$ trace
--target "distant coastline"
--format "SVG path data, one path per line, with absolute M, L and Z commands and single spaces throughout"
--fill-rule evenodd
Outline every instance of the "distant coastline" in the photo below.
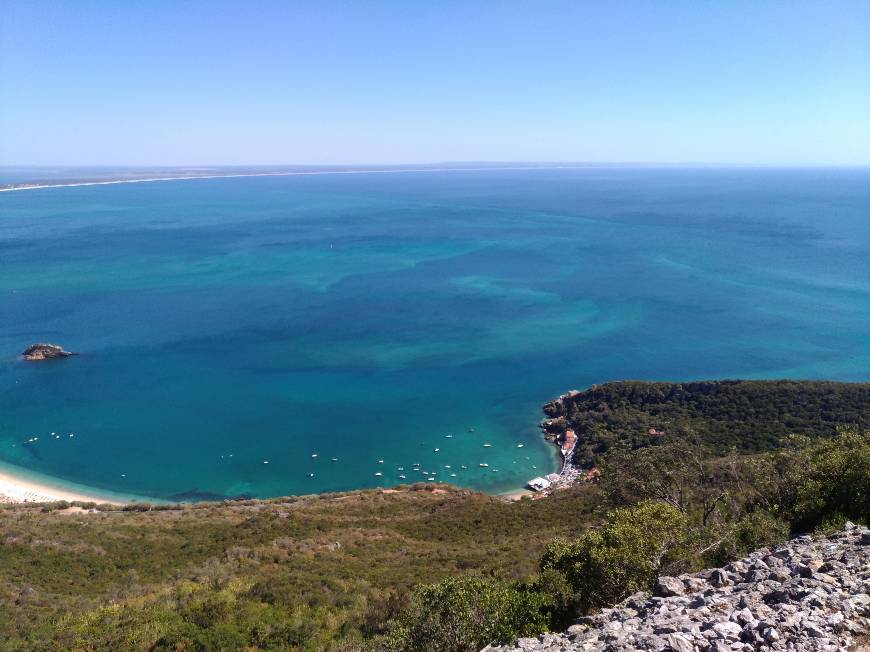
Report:
M 565 169 L 584 169 L 599 166 L 585 165 L 541 165 L 518 166 L 500 165 L 465 167 L 397 167 L 345 169 L 241 172 L 230 172 L 222 174 L 182 174 L 169 176 L 93 179 L 77 179 L 59 182 L 55 180 L 10 183 L 0 186 L 0 192 L 5 192 L 52 188 L 110 185 L 205 179 L 218 179 L 256 177 L 311 176 L 361 174 L 383 174 L 447 172 L 504 171 L 552 170 Z
M 176 181 L 184 180 L 262 177 L 421 173 L 555 170 L 631 169 L 730 168 L 749 168 L 776 169 L 778 166 L 696 164 L 573 162 L 507 162 L 503 163 L 467 162 L 455 163 L 391 165 L 256 166 L 225 166 L 203 167 L 186 166 L 166 167 L 140 166 L 123 166 L 115 168 L 91 167 L 0 166 L 0 192 L 54 188 Z M 16 180 L 10 180 L 10 170 L 15 171 L 11 175 L 22 177 Z

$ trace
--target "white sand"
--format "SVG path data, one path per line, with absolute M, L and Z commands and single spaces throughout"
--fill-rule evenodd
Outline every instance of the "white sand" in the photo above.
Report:
M 93 494 L 78 493 L 22 478 L 0 470 L 0 503 L 30 503 L 51 502 L 63 500 L 72 502 L 73 501 L 120 504 L 117 500 L 112 500 Z
M 508 491 L 498 494 L 503 498 L 507 499 L 511 501 L 517 501 L 527 496 L 531 497 L 532 496 L 537 495 L 533 491 L 526 489 L 518 489 L 516 490 Z

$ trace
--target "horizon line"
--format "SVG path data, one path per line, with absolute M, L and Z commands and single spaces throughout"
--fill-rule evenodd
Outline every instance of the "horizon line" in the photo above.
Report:
M 516 166 L 543 167 L 609 167 L 613 166 L 656 167 L 765 167 L 788 168 L 856 168 L 870 167 L 870 161 L 846 163 L 804 162 L 763 162 L 647 161 L 544 160 L 502 160 L 469 159 L 426 162 L 346 163 L 4 163 L 0 162 L 0 168 L 120 168 L 137 169 L 160 168 L 179 169 L 268 168 L 309 168 L 313 169 L 328 168 L 390 168 L 469 165 L 493 167 Z
M 256 166 L 211 166 L 207 167 L 181 166 L 166 166 L 161 169 L 191 170 L 195 169 L 220 171 L 222 167 L 232 169 L 286 167 L 316 168 L 310 169 L 220 174 L 199 174 L 179 176 L 149 177 L 114 179 L 84 179 L 50 183 L 26 182 L 11 183 L 0 186 L 0 192 L 6 192 L 55 188 L 161 182 L 208 179 L 283 176 L 318 176 L 348 174 L 395 174 L 410 173 L 500 171 L 579 169 L 609 169 L 615 167 L 665 167 L 678 168 L 682 167 L 733 168 L 761 167 L 776 169 L 818 169 L 822 166 L 740 165 L 718 165 L 708 164 L 692 166 L 677 164 L 615 164 L 577 163 L 573 164 L 539 163 L 530 162 L 525 165 L 501 163 L 478 163 L 476 167 L 450 167 L 451 163 L 431 164 L 418 164 L 417 168 L 410 164 L 358 166 L 323 165 L 319 166 L 274 166 L 270 165 Z M 859 168 L 868 166 L 823 166 L 829 168 Z M 113 166 L 119 169 L 136 169 L 136 166 Z M 79 166 L 45 166 L 74 169 Z M 80 166 L 85 168 L 114 167 L 110 166 Z M 141 166 L 137 169 L 144 169 L 157 166 Z M 25 168 L 42 166 L 19 166 Z M 439 165 L 448 167 L 434 167 Z

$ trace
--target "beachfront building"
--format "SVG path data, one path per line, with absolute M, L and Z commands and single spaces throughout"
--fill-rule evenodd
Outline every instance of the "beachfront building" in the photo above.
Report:
M 531 489 L 535 491 L 541 491 L 546 489 L 552 485 L 550 481 L 544 478 L 540 477 L 536 477 L 531 480 L 526 485 Z

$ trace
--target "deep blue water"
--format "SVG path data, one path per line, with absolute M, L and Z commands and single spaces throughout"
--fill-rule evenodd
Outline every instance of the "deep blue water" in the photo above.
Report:
M 458 484 L 490 491 L 512 488 L 555 466 L 554 454 L 536 429 L 542 403 L 569 389 L 616 379 L 799 378 L 870 379 L 870 170 L 677 169 L 593 169 L 451 172 L 221 179 L 0 192 L 0 461 L 63 479 L 117 492 L 165 498 L 188 492 L 264 496 L 379 486 L 424 479 L 412 464 Z M 35 341 L 57 342 L 82 355 L 56 363 L 27 364 L 16 356 Z

